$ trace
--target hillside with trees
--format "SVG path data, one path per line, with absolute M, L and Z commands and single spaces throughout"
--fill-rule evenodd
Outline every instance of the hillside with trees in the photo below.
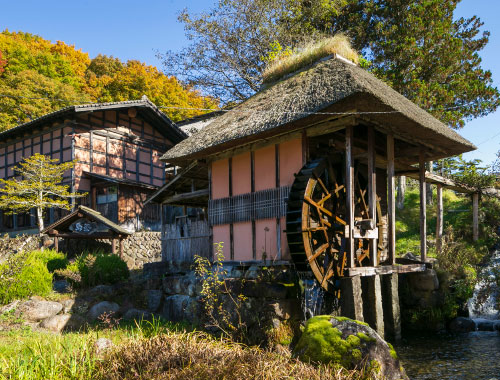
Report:
M 173 76 L 166 76 L 155 67 L 135 60 L 124 62 L 117 58 L 100 54 L 92 60 L 88 54 L 61 41 L 54 43 L 43 38 L 29 33 L 3 31 L 0 35 L 0 131 L 7 129 L 67 106 L 92 102 L 108 102 L 139 99 L 144 94 L 157 105 L 163 107 L 163 111 L 175 121 L 194 116 L 204 112 L 194 109 L 215 109 L 218 102 L 210 97 L 203 96 L 191 87 L 184 85 Z

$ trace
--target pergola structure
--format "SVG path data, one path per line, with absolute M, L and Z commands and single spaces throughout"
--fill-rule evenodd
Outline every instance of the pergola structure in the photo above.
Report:
M 119 253 L 121 258 L 123 255 L 123 240 L 127 238 L 131 233 L 103 216 L 99 212 L 84 206 L 78 206 L 73 212 L 47 227 L 41 232 L 54 238 L 55 251 L 59 250 L 58 241 L 59 238 L 70 239 L 101 239 L 110 240 L 112 244 L 112 253 L 117 254 L 117 240 L 119 244 Z

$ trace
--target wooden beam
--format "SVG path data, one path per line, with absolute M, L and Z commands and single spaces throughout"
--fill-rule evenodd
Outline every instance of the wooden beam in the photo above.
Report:
M 192 192 L 177 194 L 171 196 L 165 199 L 162 203 L 163 204 L 171 204 L 182 201 L 200 197 L 209 196 L 209 189 L 200 189 L 202 190 L 197 190 Z
M 388 206 L 388 248 L 389 262 L 394 265 L 395 262 L 396 255 L 395 234 L 395 172 L 394 149 L 394 136 L 391 134 L 387 134 L 387 172 L 388 200 L 387 198 Z
M 57 253 L 59 250 L 58 242 L 58 238 L 56 235 L 54 238 L 54 248 Z
M 346 179 L 346 195 L 347 225 L 346 224 L 347 231 L 347 268 L 353 268 L 355 263 L 354 262 L 354 170 L 352 149 L 353 147 L 353 126 L 347 126 L 345 132 Z
M 419 170 L 420 192 L 420 239 L 421 261 L 424 262 L 426 261 L 427 251 L 427 245 L 426 247 L 427 239 L 427 233 L 426 226 L 427 228 L 426 217 L 426 184 L 425 155 L 423 151 L 421 152 L 419 163 Z
M 408 264 L 406 265 L 384 265 L 376 267 L 361 267 L 351 268 L 347 269 L 347 277 L 362 276 L 367 276 L 382 275 L 394 273 L 407 273 L 422 272 L 426 270 L 426 264 Z
M 368 197 L 369 217 L 371 218 L 373 226 L 377 226 L 377 217 L 376 204 L 377 200 L 376 187 L 376 177 L 375 154 L 375 134 L 374 127 L 370 126 L 368 128 L 368 153 L 367 157 L 368 165 Z M 370 265 L 373 266 L 378 266 L 377 253 L 377 239 L 369 239 Z
M 112 245 L 112 254 L 116 254 L 116 239 L 114 238 L 111 239 Z
M 473 213 L 473 241 L 477 241 L 479 237 L 479 195 L 478 193 L 474 193 L 473 195 L 472 193 Z
M 443 204 L 442 189 L 442 185 L 438 184 L 436 188 L 437 190 L 437 203 L 436 207 L 437 207 L 436 213 L 437 217 L 436 222 L 436 249 L 438 253 L 440 253 L 442 248 L 443 223 Z

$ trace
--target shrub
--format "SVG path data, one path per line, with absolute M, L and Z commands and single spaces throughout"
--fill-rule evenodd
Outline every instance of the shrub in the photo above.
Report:
M 62 269 L 66 268 L 69 262 L 65 254 L 58 252 L 54 250 L 39 250 L 33 252 L 37 257 L 39 259 L 46 264 L 48 269 L 51 273 L 58 269 Z
M 53 276 L 49 271 L 45 262 L 37 255 L 37 251 L 33 252 L 21 252 L 10 257 L 7 261 L 0 265 L 0 303 L 5 304 L 17 299 L 24 299 L 33 295 L 44 296 L 48 295 L 52 289 L 52 282 Z
M 119 257 L 115 255 L 109 255 L 101 253 L 95 254 L 85 253 L 78 257 L 63 270 L 56 270 L 57 274 L 64 277 L 77 286 L 90 287 L 102 284 L 114 284 L 120 281 L 126 280 L 129 276 L 129 271 L 126 263 Z

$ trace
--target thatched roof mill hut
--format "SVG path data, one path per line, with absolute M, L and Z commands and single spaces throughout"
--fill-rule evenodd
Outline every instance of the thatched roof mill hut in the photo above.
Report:
M 426 257 L 425 238 L 425 202 L 421 202 L 422 222 L 422 243 L 421 262 L 403 265 L 395 260 L 395 205 L 394 178 L 400 174 L 420 179 L 422 199 L 425 199 L 425 181 L 452 187 L 456 184 L 425 172 L 425 162 L 475 150 L 474 145 L 365 70 L 335 54 L 267 86 L 243 103 L 215 118 L 202 129 L 168 151 L 161 160 L 184 168 L 183 175 L 189 178 L 189 170 L 206 168 L 208 188 L 199 188 L 194 180 L 190 189 L 160 191 L 152 197 L 165 202 L 179 202 L 201 193 L 208 195 L 208 218 L 214 242 L 224 241 L 224 253 L 227 261 L 250 262 L 265 259 L 280 262 L 293 260 L 298 267 L 311 268 L 324 289 L 335 288 L 337 279 L 348 276 L 424 270 Z

